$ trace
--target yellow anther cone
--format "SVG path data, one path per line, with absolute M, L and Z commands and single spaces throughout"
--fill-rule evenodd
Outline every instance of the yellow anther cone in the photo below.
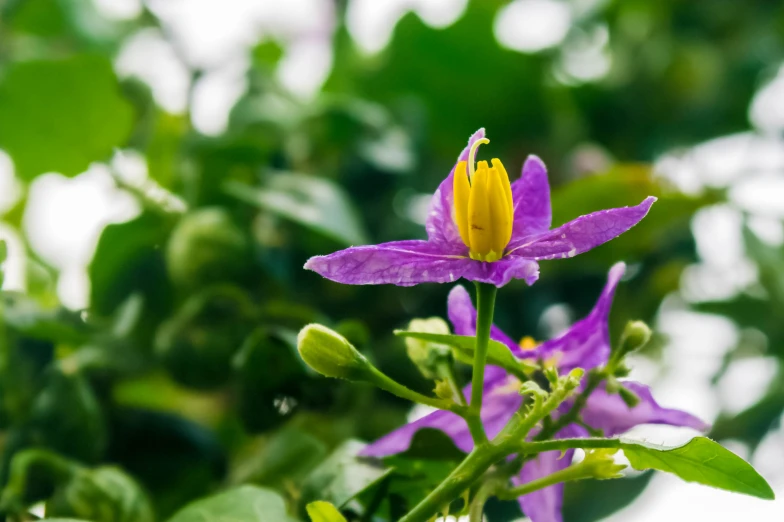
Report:
M 479 161 L 474 170 L 473 163 L 476 150 L 481 143 L 487 143 L 486 139 L 474 143 L 469 153 L 468 162 L 460 161 L 455 170 L 453 184 L 454 217 L 462 241 L 469 249 L 470 258 L 491 262 L 501 258 L 511 238 L 513 225 L 513 206 L 511 188 L 506 170 L 498 159 L 492 159 L 493 168 L 489 168 L 486 161 Z
M 510 210 L 510 202 L 504 189 L 501 177 L 496 168 L 489 169 L 488 184 L 488 192 L 492 226 L 490 230 L 491 234 L 491 251 L 496 253 L 501 254 L 511 238 L 512 228 L 512 223 Z
M 471 182 L 471 188 L 468 207 L 468 229 L 471 252 L 483 256 L 490 252 L 492 248 L 492 239 L 491 230 L 492 226 L 488 186 L 488 169 L 487 162 L 483 161 L 478 163 L 476 171 Z

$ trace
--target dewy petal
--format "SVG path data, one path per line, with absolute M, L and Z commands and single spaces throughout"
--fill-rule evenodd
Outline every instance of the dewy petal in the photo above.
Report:
M 450 250 L 448 246 L 419 240 L 407 240 L 373 245 L 353 247 L 324 256 L 311 257 L 303 268 L 315 271 L 324 277 L 343 284 L 394 284 L 400 286 L 409 286 L 427 282 L 444 283 L 456 281 L 477 262 L 460 254 L 457 249 Z
M 517 238 L 529 237 L 549 230 L 551 225 L 552 215 L 551 209 L 550 190 L 546 168 L 542 160 L 534 155 L 527 157 L 522 170 L 521 178 L 515 181 L 511 186 L 514 205 L 514 219 L 512 237 Z
M 517 238 L 515 235 L 507 248 L 514 255 L 537 260 L 541 260 L 572 257 L 592 249 L 618 236 L 633 227 L 646 215 L 656 198 L 651 196 L 647 198 L 637 206 L 609 209 L 582 216 L 553 230 L 538 236 L 530 238 Z
M 521 508 L 526 516 L 530 518 L 531 522 L 562 522 L 562 509 L 564 484 L 560 483 L 525 495 L 518 499 Z M 560 451 L 552 451 L 539 454 L 536 458 L 525 463 L 519 475 L 511 478 L 515 486 L 522 485 L 564 469 L 570 465 L 574 454 L 574 450 L 568 450 L 562 455 Z M 555 438 L 564 438 L 585 437 L 589 434 L 581 427 L 574 425 L 568 425 L 557 434 Z
M 441 430 L 448 435 L 459 449 L 467 453 L 473 449 L 473 441 L 466 423 L 464 419 L 454 413 L 438 410 L 418 420 L 408 424 L 396 430 L 368 445 L 360 452 L 360 456 L 377 457 L 383 457 L 403 452 L 409 448 L 416 432 L 424 428 L 432 428 Z M 512 389 L 502 382 L 490 386 L 486 386 L 485 391 L 481 419 L 487 434 L 491 438 L 497 435 L 521 405 L 522 399 L 516 389 Z M 470 396 L 470 388 L 466 388 L 465 392 Z
M 429 240 L 464 247 L 457 226 L 453 217 L 454 206 L 453 201 L 453 182 L 456 164 L 448 176 L 440 185 L 432 198 L 426 221 L 426 229 Z M 461 161 L 467 161 L 470 148 L 476 141 L 485 137 L 485 129 L 481 128 L 470 137 L 468 144 L 458 157 L 457 164 Z
M 594 390 L 581 413 L 585 423 L 594 428 L 603 430 L 605 436 L 612 436 L 623 433 L 635 426 L 642 424 L 664 424 L 691 428 L 701 431 L 706 431 L 710 426 L 700 419 L 688 413 L 674 409 L 663 408 L 654 399 L 648 386 L 632 381 L 625 381 L 621 383 L 640 398 L 640 402 L 633 408 L 629 408 L 618 394 L 609 394 L 602 389 Z
M 507 284 L 513 279 L 523 279 L 528 285 L 532 285 L 539 278 L 539 266 L 537 262 L 520 256 L 506 256 L 496 261 L 488 262 L 474 261 L 466 270 L 463 274 L 464 278 L 471 281 L 481 282 L 495 285 L 497 287 L 501 287 Z
M 607 282 L 600 296 L 591 312 L 585 317 L 573 325 L 565 332 L 561 336 L 543 343 L 532 352 L 535 357 L 544 360 L 554 360 L 562 374 L 574 368 L 579 367 L 587 370 L 604 364 L 608 361 L 611 350 L 608 323 L 609 315 L 616 288 L 625 271 L 625 264 L 621 262 L 614 265 L 609 272 Z

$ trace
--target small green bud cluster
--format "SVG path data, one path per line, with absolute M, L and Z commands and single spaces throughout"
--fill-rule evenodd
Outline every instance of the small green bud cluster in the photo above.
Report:
M 451 364 L 451 349 L 445 345 L 406 336 L 405 341 L 408 356 L 415 364 L 424 377 L 430 379 L 439 379 L 438 365 L 445 360 Z M 414 319 L 410 321 L 407 330 L 413 332 L 440 334 L 449 334 L 450 330 L 448 325 L 443 319 L 436 317 L 424 319 Z
M 623 475 L 619 473 L 628 466 L 621 464 L 615 464 L 614 456 L 618 451 L 614 449 L 598 449 L 590 451 L 586 451 L 585 458 L 579 465 L 588 478 L 593 478 L 602 480 L 607 479 L 619 478 Z

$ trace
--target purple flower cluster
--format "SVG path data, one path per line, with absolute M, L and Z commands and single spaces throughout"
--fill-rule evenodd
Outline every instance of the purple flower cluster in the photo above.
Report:
M 549 340 L 531 349 L 524 349 L 494 325 L 490 337 L 507 345 L 514 355 L 522 359 L 548 362 L 555 365 L 562 374 L 578 366 L 587 370 L 607 364 L 610 354 L 608 317 L 616 287 L 625 270 L 624 263 L 617 263 L 610 271 L 607 284 L 592 311 L 557 338 Z M 605 436 L 618 435 L 640 424 L 666 424 L 704 430 L 708 427 L 703 421 L 685 412 L 661 407 L 654 399 L 648 386 L 632 381 L 623 381 L 622 385 L 637 395 L 641 401 L 631 409 L 618 394 L 612 394 L 601 388 L 591 394 L 581 412 L 581 420 L 592 428 L 602 431 Z M 384 457 L 407 450 L 415 433 L 422 428 L 434 428 L 444 431 L 462 451 L 469 452 L 473 449 L 473 442 L 465 420 L 454 413 L 438 410 L 421 419 L 406 425 L 369 445 L 363 451 L 363 456 Z M 522 404 L 523 399 L 519 393 L 520 383 L 503 369 L 489 365 L 486 371 L 482 418 L 488 436 L 492 437 L 498 434 Z M 534 522 L 560 522 L 564 484 L 557 484 L 519 498 L 522 510 Z M 465 288 L 457 285 L 450 293 L 448 300 L 448 316 L 457 335 L 474 335 L 476 331 L 476 311 Z M 562 457 L 558 451 L 542 453 L 536 459 L 526 462 L 518 476 L 511 480 L 518 486 L 563 469 L 570 464 L 574 450 L 570 450 Z M 588 433 L 585 428 L 577 424 L 569 424 L 556 434 L 556 438 L 588 437 Z M 566 412 L 571 404 L 566 402 L 560 412 Z
M 390 284 L 409 286 L 427 282 L 448 283 L 461 278 L 500 287 L 517 278 L 533 284 L 539 277 L 538 261 L 573 257 L 613 239 L 638 223 L 647 213 L 656 198 L 650 196 L 636 206 L 603 210 L 579 217 L 552 230 L 550 191 L 546 169 L 541 159 L 531 155 L 524 164 L 521 177 L 511 183 L 500 160 L 473 162 L 479 144 L 488 143 L 482 128 L 470 137 L 455 166 L 434 194 L 426 222 L 427 240 L 409 240 L 355 247 L 308 260 L 304 267 L 343 284 Z M 607 283 L 592 312 L 556 338 L 537 345 L 527 342 L 518 344 L 493 325 L 489 336 L 506 345 L 516 357 L 556 368 L 561 375 L 575 368 L 588 370 L 606 365 L 610 358 L 608 317 L 616 287 L 626 268 L 622 262 L 611 268 Z M 659 406 L 647 386 L 628 380 L 621 385 L 640 399 L 632 408 L 622 397 L 600 385 L 589 394 L 580 413 L 580 423 L 568 423 L 553 435 L 557 438 L 587 437 L 589 427 L 610 438 L 640 424 L 659 423 L 705 430 L 706 424 L 688 413 Z M 415 433 L 424 427 L 444 431 L 462 451 L 469 452 L 475 447 L 466 420 L 453 412 L 440 410 L 400 428 L 366 447 L 361 455 L 380 458 L 408 450 Z M 481 417 L 487 435 L 494 438 L 523 404 L 519 380 L 500 367 L 488 366 L 485 373 Z M 519 499 L 522 510 L 534 522 L 561 522 L 562 483 L 527 494 Z M 457 335 L 476 336 L 477 312 L 466 289 L 457 285 L 448 297 L 448 316 Z M 511 481 L 520 486 L 570 466 L 574 449 L 562 456 L 558 451 L 543 453 L 524 463 L 519 474 Z M 574 399 L 569 399 L 553 415 L 556 419 L 570 410 Z M 535 428 L 529 436 L 535 436 L 540 428 Z M 471 396 L 470 385 L 464 395 Z

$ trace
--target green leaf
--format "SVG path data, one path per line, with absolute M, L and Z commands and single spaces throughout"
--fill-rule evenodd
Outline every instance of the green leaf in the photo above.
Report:
M 181 510 L 168 520 L 171 522 L 291 522 L 295 520 L 287 514 L 283 498 L 275 492 L 267 489 L 247 485 L 193 502 Z
M 318 501 L 307 504 L 306 508 L 307 512 L 313 522 L 346 522 L 346 520 L 337 509 L 337 508 L 328 502 L 322 501 Z
M 395 335 L 423 340 L 448 345 L 454 348 L 455 357 L 462 362 L 472 365 L 475 348 L 476 337 L 445 334 L 436 334 L 403 330 L 395 330 Z M 487 360 L 488 364 L 499 366 L 519 377 L 525 377 L 526 372 L 534 368 L 528 363 L 518 359 L 513 355 L 507 346 L 500 342 L 491 339 L 489 343 Z
M 337 506 L 342 506 L 364 491 L 385 478 L 392 470 L 381 467 L 369 461 L 362 460 L 357 457 L 358 452 L 366 445 L 356 440 L 349 440 L 336 449 L 333 454 L 322 463 L 312 472 L 303 485 L 302 492 L 302 497 L 305 501 L 324 500 L 330 501 Z
M 95 253 L 88 269 L 91 283 L 91 292 L 90 301 L 96 312 L 103 315 L 109 315 L 132 294 L 139 292 L 145 299 L 145 313 L 151 312 L 159 318 L 168 313 L 168 305 L 170 298 L 169 285 L 161 246 L 165 244 L 171 226 L 170 222 L 156 214 L 145 212 L 133 220 L 123 223 L 108 225 L 103 231 L 97 244 Z
M 638 470 L 653 469 L 672 473 L 687 481 L 770 500 L 775 498 L 774 493 L 763 477 L 749 464 L 741 458 L 712 440 L 704 437 L 696 437 L 684 445 L 677 447 L 666 447 L 640 442 L 621 439 L 620 445 L 633 468 Z
M 327 179 L 299 174 L 280 174 L 272 177 L 264 188 L 255 188 L 236 181 L 230 181 L 224 186 L 227 192 L 239 199 L 302 225 L 346 245 L 359 245 L 368 243 L 366 234 L 348 196 L 342 188 Z
M 132 106 L 122 97 L 110 61 L 100 57 L 83 55 L 65 60 L 20 62 L 10 65 L 0 84 L 0 147 L 6 150 L 13 159 L 18 175 L 27 181 L 42 173 L 52 171 L 72 176 L 84 171 L 90 163 L 106 159 L 115 147 L 123 145 L 130 134 L 133 118 Z
M 273 487 L 280 486 L 284 484 L 296 484 L 324 458 L 328 452 L 323 442 L 303 431 L 292 427 L 286 427 L 264 442 L 264 446 L 243 458 L 241 464 L 233 474 L 232 481 L 236 483 L 252 482 Z

